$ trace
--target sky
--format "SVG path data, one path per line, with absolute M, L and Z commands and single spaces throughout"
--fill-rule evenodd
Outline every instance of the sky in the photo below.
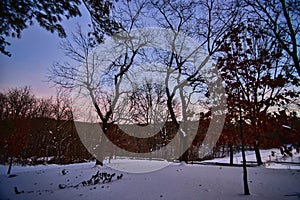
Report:
M 67 59 L 63 52 L 59 47 L 59 43 L 63 40 L 59 38 L 57 33 L 53 33 L 49 32 L 35 24 L 26 29 L 21 34 L 21 39 L 8 38 L 8 41 L 12 44 L 6 49 L 13 55 L 10 57 L 0 54 L 0 92 L 4 92 L 12 88 L 30 86 L 33 93 L 38 97 L 49 97 L 55 95 L 55 88 L 53 87 L 53 83 L 49 83 L 46 76 L 49 69 L 53 63 L 58 61 L 63 62 Z M 89 16 L 83 5 L 80 8 L 82 16 L 63 21 L 62 24 L 68 36 L 75 31 L 77 23 L 81 25 L 83 30 L 86 28 L 89 21 Z

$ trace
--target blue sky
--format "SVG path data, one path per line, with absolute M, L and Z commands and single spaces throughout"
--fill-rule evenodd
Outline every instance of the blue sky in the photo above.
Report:
M 10 58 L 0 53 L 0 91 L 2 92 L 10 88 L 27 86 L 31 87 L 33 93 L 38 97 L 48 97 L 55 94 L 55 90 L 52 86 L 54 85 L 47 82 L 46 73 L 50 66 L 57 61 L 63 61 L 67 59 L 59 48 L 59 43 L 62 39 L 58 37 L 57 33 L 51 33 L 41 28 L 37 25 L 33 25 L 23 31 L 20 39 L 15 39 L 9 38 L 8 41 L 12 44 L 7 49 L 11 52 L 12 56 Z M 70 20 L 66 20 L 62 23 L 68 36 L 69 34 L 76 29 L 76 23 L 79 23 L 84 30 L 89 22 L 89 17 L 87 12 L 82 6 L 81 9 L 82 17 L 71 18 Z

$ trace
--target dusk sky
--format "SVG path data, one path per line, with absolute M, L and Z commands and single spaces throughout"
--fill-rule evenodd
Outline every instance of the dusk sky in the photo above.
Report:
M 46 75 L 49 68 L 54 62 L 59 61 L 63 62 L 66 58 L 63 52 L 59 47 L 59 43 L 63 40 L 59 38 L 57 33 L 50 33 L 36 24 L 24 30 L 21 34 L 21 39 L 16 39 L 8 38 L 8 41 L 12 44 L 7 49 L 13 55 L 10 57 L 0 54 L 0 92 L 6 91 L 11 88 L 19 87 L 30 86 L 33 93 L 38 97 L 49 97 L 55 94 L 55 91 L 52 83 L 48 83 Z M 82 16 L 63 21 L 62 23 L 68 36 L 69 36 L 72 31 L 75 31 L 77 22 L 85 31 L 89 22 L 89 16 L 86 10 L 81 5 L 81 10 Z

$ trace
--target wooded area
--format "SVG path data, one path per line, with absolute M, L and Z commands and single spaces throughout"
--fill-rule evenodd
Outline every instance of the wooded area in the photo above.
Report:
M 4 164 L 10 162 L 11 157 L 15 163 L 24 164 L 36 164 L 53 163 L 64 164 L 68 163 L 81 162 L 94 159 L 93 155 L 88 152 L 81 141 L 84 138 L 88 138 L 92 135 L 87 131 L 85 137 L 78 136 L 70 110 L 69 99 L 65 92 L 58 90 L 58 94 L 56 98 L 44 99 L 37 99 L 30 91 L 30 87 L 12 89 L 5 93 L 1 93 L 1 101 L 4 102 L 1 107 L 1 119 L 0 124 L 1 140 L 1 163 Z M 300 131 L 300 119 L 295 115 L 287 115 L 284 111 L 273 115 L 269 115 L 260 123 L 263 123 L 260 137 L 260 148 L 279 148 L 286 144 L 292 144 L 299 147 Z M 174 138 L 178 130 L 170 120 L 164 126 L 159 133 L 153 137 L 144 139 L 131 137 L 127 134 L 115 124 L 110 124 L 107 134 L 107 138 L 117 146 L 126 149 L 131 152 L 140 153 L 145 152 L 154 151 L 168 144 Z M 222 157 L 241 150 L 240 143 L 239 126 L 230 122 L 231 118 L 227 116 L 225 126 L 216 146 L 210 154 L 210 155 L 203 159 L 211 159 L 215 157 Z M 201 113 L 198 129 L 189 131 L 197 131 L 196 136 L 188 150 L 188 161 L 204 160 L 199 158 L 199 148 L 203 141 L 210 123 L 211 113 Z M 253 149 L 256 138 L 253 132 L 253 127 L 245 122 L 243 125 L 244 129 L 244 142 L 247 149 Z M 172 152 L 165 152 L 165 154 L 158 154 L 152 159 L 159 159 L 170 158 L 168 154 L 172 155 Z M 117 150 L 113 152 L 108 151 L 105 157 L 124 156 Z M 82 122 L 86 130 L 92 130 L 88 127 L 95 126 L 100 126 L 100 123 L 91 124 Z M 177 151 L 181 149 L 173 149 L 173 151 Z M 284 127 L 283 125 L 290 127 L 288 128 Z M 175 160 L 179 158 L 172 158 Z

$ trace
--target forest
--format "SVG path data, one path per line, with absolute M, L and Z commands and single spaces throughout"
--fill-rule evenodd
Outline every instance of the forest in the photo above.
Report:
M 57 96 L 46 99 L 36 98 L 32 93 L 29 87 L 9 89 L 6 93 L 1 93 L 1 119 L 0 123 L 1 137 L 1 164 L 12 162 L 16 164 L 30 165 L 56 163 L 59 164 L 66 164 L 89 161 L 95 159 L 82 143 L 83 137 L 79 137 L 75 126 L 71 108 L 70 98 L 67 90 L 57 90 Z M 202 143 L 210 123 L 211 115 L 209 111 L 205 113 L 200 113 L 200 119 L 197 127 L 190 131 L 198 132 L 187 150 L 189 162 L 216 158 L 231 155 L 240 151 L 240 142 L 239 127 L 230 122 L 230 118 L 227 117 L 223 130 L 215 148 L 204 158 L 199 157 L 199 148 Z M 273 113 L 264 118 L 260 138 L 260 148 L 265 149 L 278 148 L 292 144 L 295 148 L 299 148 L 300 130 L 300 118 L 294 113 L 289 113 L 283 112 Z M 170 120 L 160 130 L 158 134 L 153 137 L 142 139 L 129 136 L 115 124 L 111 124 L 108 131 L 107 138 L 98 138 L 101 140 L 109 140 L 117 146 L 136 153 L 155 151 L 161 147 L 167 145 L 176 135 L 178 130 Z M 244 142 L 247 150 L 253 150 L 256 138 L 251 125 L 244 122 Z M 171 149 L 170 152 L 164 150 L 164 154 L 157 154 L 152 159 L 171 159 L 166 154 L 172 155 L 172 151 L 178 151 L 178 149 Z M 114 152 L 107 151 L 105 157 L 110 158 L 114 158 L 123 154 L 116 149 Z M 88 127 L 97 126 L 101 127 L 101 123 L 94 123 L 80 122 L 85 125 L 85 130 L 92 130 Z M 91 133 L 87 131 L 85 137 L 90 137 Z M 173 157 L 173 161 L 180 158 Z M 179 145 L 181 141 L 177 141 Z

